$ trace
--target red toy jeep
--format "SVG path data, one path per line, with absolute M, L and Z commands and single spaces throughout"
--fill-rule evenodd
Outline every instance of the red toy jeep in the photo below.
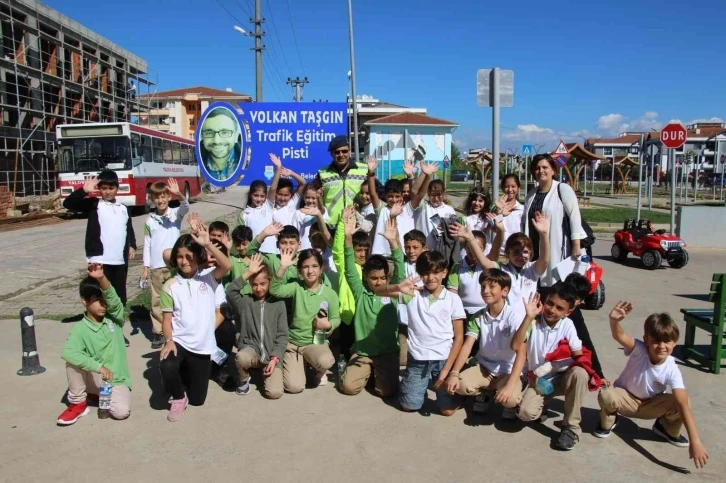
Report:
M 685 249 L 686 243 L 674 235 L 666 235 L 664 230 L 654 230 L 652 223 L 648 219 L 639 220 L 636 226 L 635 219 L 629 219 L 625 221 L 623 229 L 614 233 L 615 242 L 611 249 L 611 255 L 617 262 L 622 262 L 627 258 L 629 251 L 640 258 L 647 269 L 652 270 L 659 268 L 664 258 L 672 268 L 682 268 L 688 263 L 689 257 Z

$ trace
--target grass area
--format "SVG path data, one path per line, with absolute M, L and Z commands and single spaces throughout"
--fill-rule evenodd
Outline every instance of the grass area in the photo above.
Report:
M 127 302 L 124 313 L 125 318 L 129 318 L 133 308 L 138 307 L 142 307 L 146 310 L 151 310 L 151 301 L 150 299 L 151 295 L 150 290 L 142 290 L 140 293 Z
M 618 207 L 610 208 L 581 208 L 581 216 L 589 223 L 622 223 L 629 218 L 636 218 L 637 210 L 633 208 Z M 641 210 L 641 218 L 649 219 L 654 223 L 670 223 L 670 217 L 669 213 L 653 212 L 646 210 Z

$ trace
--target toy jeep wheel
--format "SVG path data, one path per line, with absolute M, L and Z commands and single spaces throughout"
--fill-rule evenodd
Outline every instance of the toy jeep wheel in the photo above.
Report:
M 616 261 L 621 262 L 625 261 L 627 257 L 627 251 L 617 242 L 612 245 L 611 250 L 611 255 Z
M 605 286 L 602 280 L 600 280 L 597 289 L 585 299 L 584 303 L 584 307 L 589 310 L 599 310 L 604 305 L 605 301 Z
M 660 253 L 656 250 L 647 250 L 642 256 L 642 260 L 643 264 L 647 269 L 652 270 L 658 269 L 662 263 L 662 257 Z
M 683 268 L 687 264 L 689 260 L 689 256 L 687 251 L 683 249 L 683 253 L 682 257 L 673 260 L 668 262 L 670 267 L 677 269 Z

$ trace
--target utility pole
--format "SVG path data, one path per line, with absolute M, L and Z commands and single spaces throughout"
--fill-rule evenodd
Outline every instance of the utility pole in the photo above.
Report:
M 302 79 L 297 77 L 294 79 L 288 78 L 286 83 L 294 87 L 295 91 L 295 96 L 294 98 L 295 102 L 301 102 L 302 98 L 302 90 L 305 84 L 309 83 L 307 76 Z
M 264 34 L 261 27 L 265 20 L 261 16 L 261 0 L 255 0 L 255 18 L 251 20 L 254 25 L 255 48 L 251 49 L 255 51 L 256 88 L 256 102 L 262 102 L 263 98 L 262 85 L 263 80 L 262 69 L 262 52 L 264 49 L 262 42 L 262 37 Z
M 358 111 L 356 89 L 355 58 L 354 47 L 352 0 L 348 0 L 348 15 L 349 37 L 350 63 L 350 75 L 351 80 L 350 84 L 351 88 L 351 97 L 353 105 L 353 127 L 354 131 L 353 146 L 355 151 L 354 156 L 354 162 L 357 163 L 359 158 L 359 142 L 358 119 Z

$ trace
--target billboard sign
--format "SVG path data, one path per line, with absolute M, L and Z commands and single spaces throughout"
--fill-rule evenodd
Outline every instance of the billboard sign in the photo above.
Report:
M 202 174 L 214 186 L 223 187 L 238 183 L 248 186 L 253 180 L 262 179 L 269 183 L 274 173 L 274 168 L 269 159 L 269 153 L 275 153 L 281 160 L 283 166 L 299 174 L 307 180 L 313 179 L 319 169 L 332 161 L 327 149 L 329 142 L 334 136 L 348 133 L 347 103 L 241 103 L 234 105 L 224 102 L 216 102 L 211 104 L 201 117 L 196 132 L 196 152 Z

